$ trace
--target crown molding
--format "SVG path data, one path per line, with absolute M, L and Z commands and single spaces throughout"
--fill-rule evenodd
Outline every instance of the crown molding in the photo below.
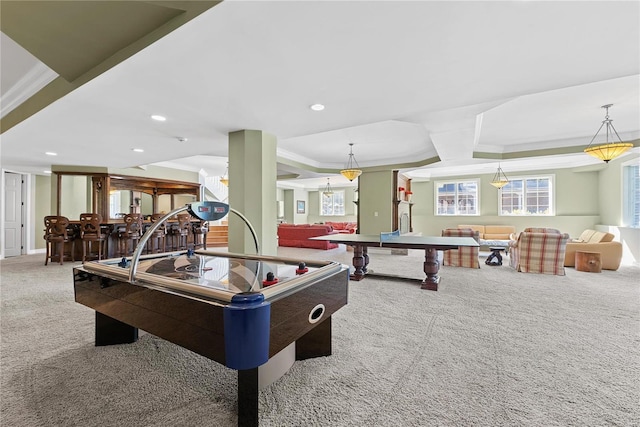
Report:
M 33 67 L 3 95 L 0 98 L 0 117 L 3 117 L 39 91 L 49 83 L 59 76 L 43 63 L 39 62 Z

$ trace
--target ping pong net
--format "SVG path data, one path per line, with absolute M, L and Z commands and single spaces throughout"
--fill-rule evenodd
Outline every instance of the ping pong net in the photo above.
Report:
M 394 230 L 396 231 L 388 232 L 381 232 L 380 235 L 380 246 L 382 246 L 383 242 L 389 241 L 395 237 L 399 237 L 400 235 L 400 231 L 398 230 Z

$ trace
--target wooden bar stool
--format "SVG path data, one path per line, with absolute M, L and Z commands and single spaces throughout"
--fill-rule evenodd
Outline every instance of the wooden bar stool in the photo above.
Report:
M 70 242 L 70 250 L 67 254 L 71 261 L 75 261 L 74 253 L 75 251 L 75 237 L 72 231 L 69 229 L 70 225 L 69 218 L 62 216 L 44 216 L 45 231 L 44 238 L 46 245 L 46 252 L 45 265 L 47 265 L 50 258 L 53 261 L 57 258 L 61 266 L 65 255 L 65 244 Z
M 209 226 L 207 221 L 200 221 L 193 224 L 193 231 L 194 249 L 197 249 L 201 247 L 206 250 L 207 248 L 207 241 L 206 243 L 207 234 L 209 230 Z
M 126 214 L 123 218 L 124 226 L 122 226 L 116 230 L 117 236 L 117 250 L 118 256 L 127 256 L 132 255 L 138 242 L 142 235 L 142 214 Z
M 150 253 L 162 252 L 166 252 L 166 237 L 167 233 L 166 228 L 166 223 L 162 223 L 159 227 L 149 238 L 147 245 L 147 252 Z M 151 221 L 153 225 L 160 220 L 165 214 L 151 214 Z
M 103 233 L 101 228 L 102 216 L 96 213 L 84 213 L 80 215 L 80 237 L 82 244 L 82 260 L 83 264 L 88 258 L 96 258 L 99 260 L 103 259 L 103 254 L 107 254 L 107 235 Z M 94 243 L 97 243 L 97 253 L 93 252 Z
M 190 214 L 178 214 L 177 217 L 177 224 L 174 223 L 171 228 L 171 234 L 172 240 L 171 242 L 172 250 L 186 250 L 190 233 L 191 235 L 191 218 Z

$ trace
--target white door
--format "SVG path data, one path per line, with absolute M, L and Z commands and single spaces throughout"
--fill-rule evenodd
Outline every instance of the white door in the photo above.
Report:
M 5 198 L 5 213 L 4 217 L 5 221 L 4 250 L 5 257 L 18 256 L 22 254 L 22 178 L 20 174 L 5 172 L 5 186 L 4 190 Z

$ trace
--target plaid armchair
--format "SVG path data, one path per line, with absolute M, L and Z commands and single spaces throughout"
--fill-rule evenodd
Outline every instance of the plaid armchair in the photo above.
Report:
M 540 273 L 546 274 L 565 275 L 564 262 L 566 247 L 569 235 L 555 229 L 545 228 L 527 228 L 518 236 L 517 240 L 509 242 L 510 256 L 510 266 L 521 272 Z
M 453 249 L 444 251 L 443 260 L 443 265 L 473 268 L 480 268 L 479 259 L 479 247 L 460 247 L 457 249 Z M 471 229 L 455 229 L 446 229 L 442 231 L 442 236 L 453 237 L 472 237 L 479 243 L 479 232 Z

